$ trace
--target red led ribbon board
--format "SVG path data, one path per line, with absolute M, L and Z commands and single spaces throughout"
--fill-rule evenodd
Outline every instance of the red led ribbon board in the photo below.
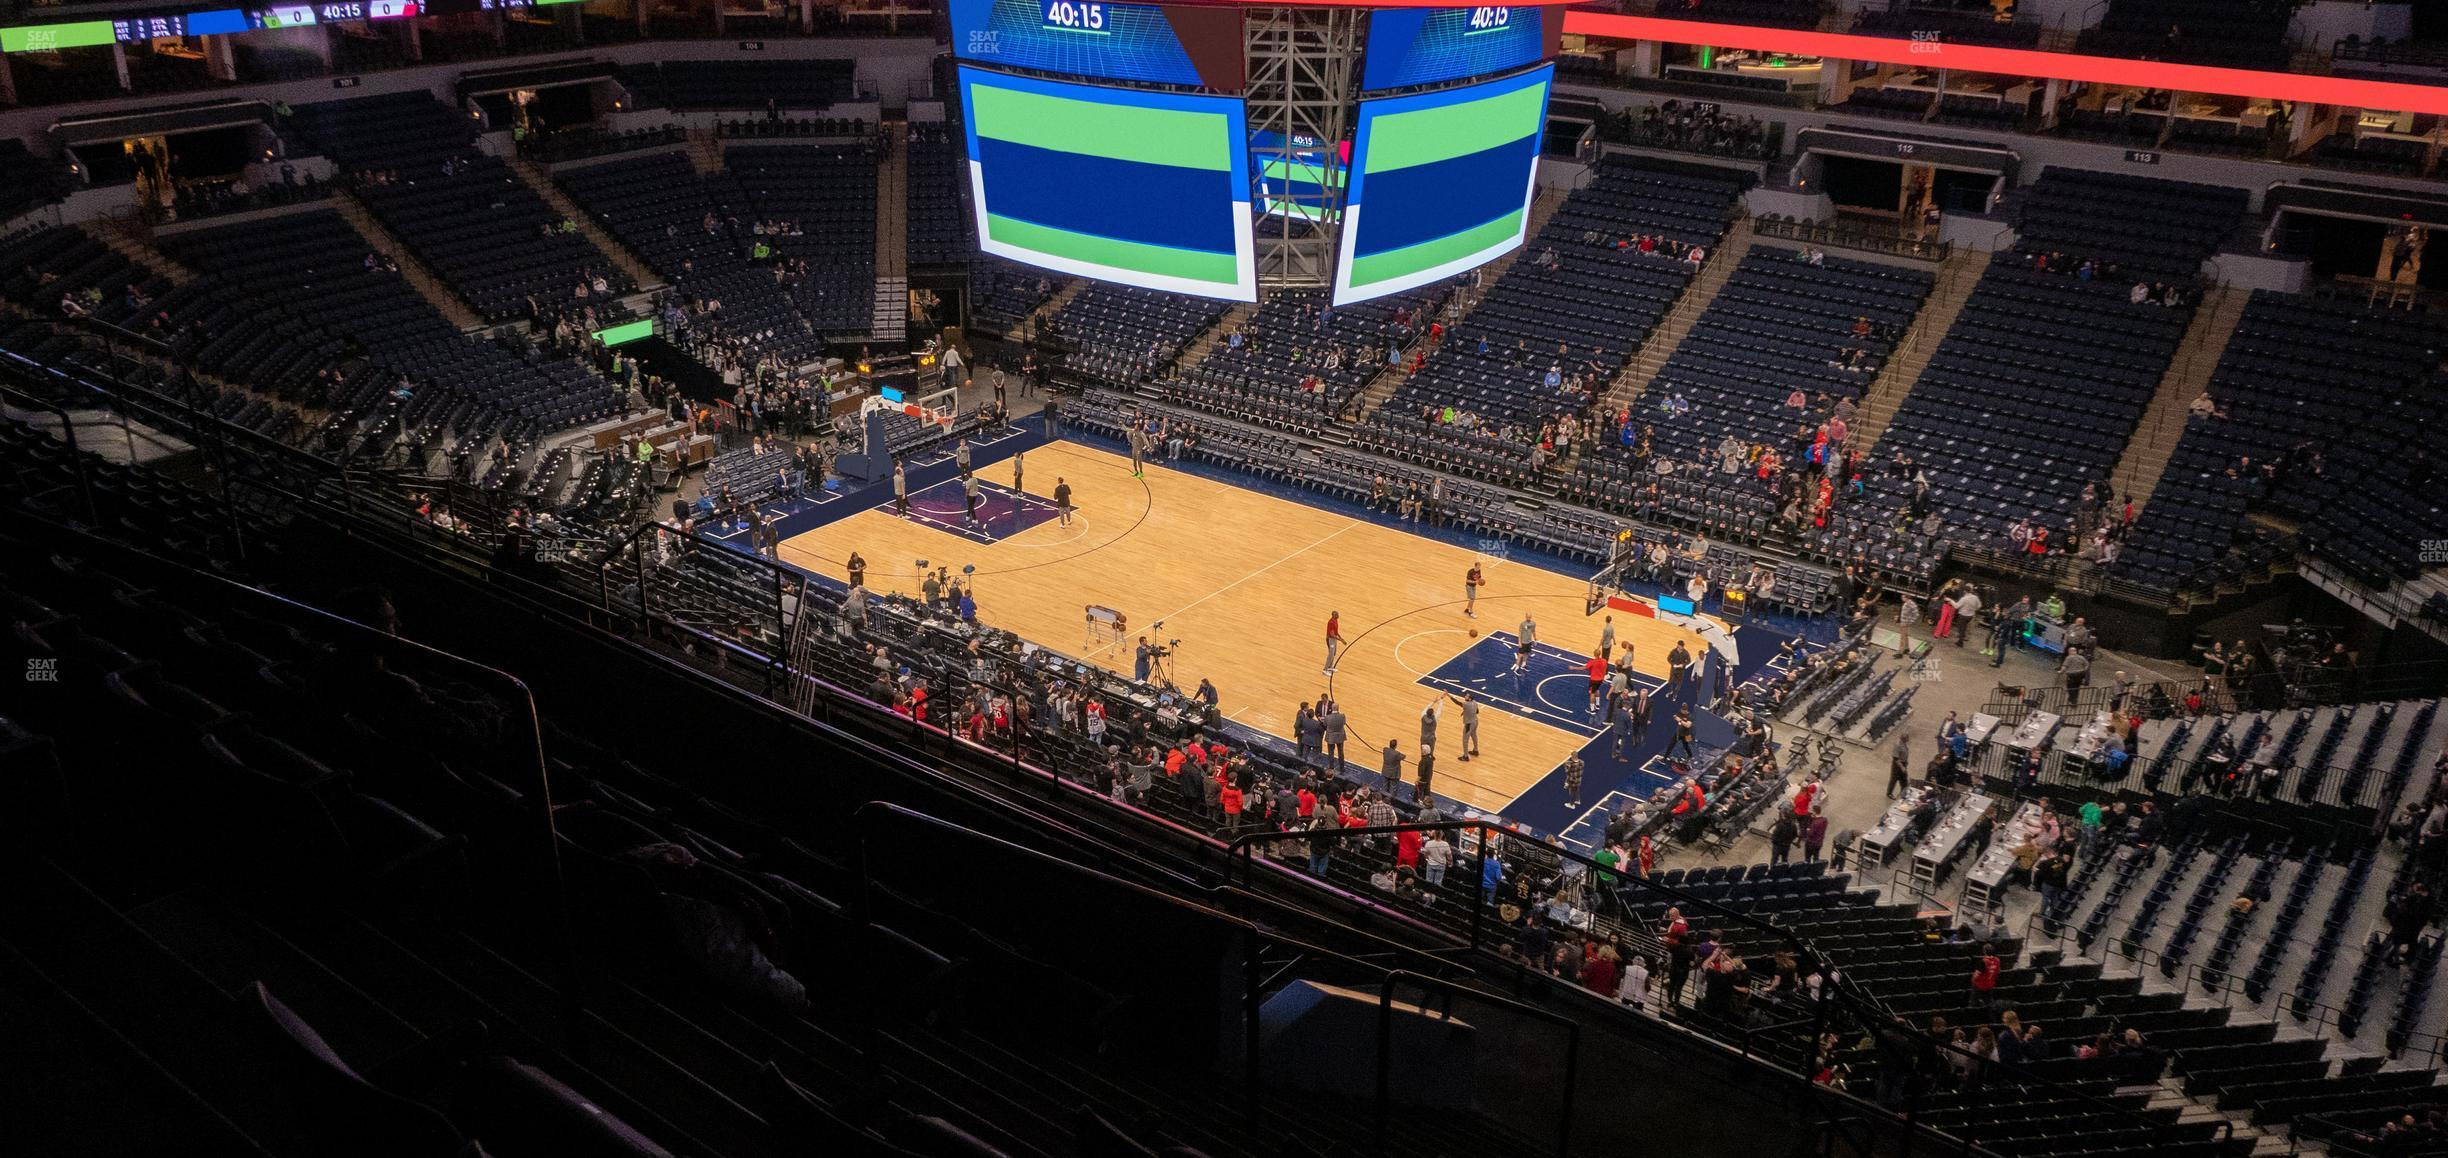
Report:
M 1734 25 L 1574 10 L 1566 13 L 1566 33 L 1630 40 L 1653 40 L 1940 69 L 2001 74 L 2386 110 L 2448 114 L 2448 87 L 2150 61 L 1965 44 Z

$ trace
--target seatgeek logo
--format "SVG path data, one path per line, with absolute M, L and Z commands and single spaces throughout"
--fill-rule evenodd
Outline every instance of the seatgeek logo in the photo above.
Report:
M 969 37 L 966 55 L 974 58 L 999 55 L 999 32 L 992 30 L 973 30 Z
M 1910 33 L 1910 51 L 1916 54 L 1933 54 L 1942 51 L 1943 33 L 1937 30 L 1915 30 Z

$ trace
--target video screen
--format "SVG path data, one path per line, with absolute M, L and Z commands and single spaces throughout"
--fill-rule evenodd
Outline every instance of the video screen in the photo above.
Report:
M 1564 12 L 1563 7 L 1385 8 L 1371 12 L 1364 53 L 1362 88 L 1367 91 L 1402 88 L 1507 72 L 1553 59 L 1560 45 Z
M 1554 71 L 1550 65 L 1515 76 L 1432 93 L 1361 101 L 1333 300 L 1340 305 L 1423 286 L 1481 265 L 1523 244 L 1537 176 L 1539 150 Z
M 1019 77 L 963 66 L 959 70 L 973 199 L 981 250 L 1027 264 L 1149 288 L 1241 301 L 1255 301 L 1256 289 L 1248 133 L 1242 102 L 1236 97 L 1158 93 Z
M 1085 0 L 952 0 L 950 13 L 955 57 L 984 64 L 1119 80 L 1200 87 L 1219 92 L 1241 92 L 1245 73 L 1241 12 L 1233 7 L 1112 4 Z

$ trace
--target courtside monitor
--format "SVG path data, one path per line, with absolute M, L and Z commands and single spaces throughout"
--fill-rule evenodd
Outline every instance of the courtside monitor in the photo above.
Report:
M 1257 299 L 1248 134 L 1241 98 L 1152 92 L 1019 77 L 963 66 L 960 73 L 974 209 L 981 250 L 1023 263 L 1129 285 L 1237 301 Z
M 1539 151 L 1554 68 L 1545 65 L 1518 75 L 1435 92 L 1361 101 L 1333 294 L 1335 304 L 1362 301 L 1422 286 L 1476 267 L 1523 245 L 1535 188 Z

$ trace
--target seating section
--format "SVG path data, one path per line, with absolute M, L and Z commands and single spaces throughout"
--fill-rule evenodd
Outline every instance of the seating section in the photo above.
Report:
M 790 368 L 814 361 L 824 352 L 824 341 L 800 314 L 791 295 L 798 272 L 769 258 L 759 263 L 752 247 L 761 242 L 771 246 L 790 240 L 768 236 L 768 222 L 757 218 L 744 188 L 730 172 L 700 175 L 681 153 L 664 152 L 556 173 L 555 182 L 622 244 L 640 256 L 684 298 L 683 329 L 666 337 L 704 359 L 716 358 L 716 347 L 738 352 L 743 363 L 768 353 Z
M 2448 366 L 2435 364 L 2424 385 L 2374 395 L 2368 382 L 2359 394 L 2373 403 L 2367 425 L 2335 447 L 2339 482 L 2321 503 L 2312 523 L 2302 529 L 2302 541 L 2314 552 L 2340 566 L 2347 573 L 2375 588 L 2410 579 L 2439 564 L 2438 545 L 2448 539 L 2448 479 L 2440 478 L 2430 459 L 2441 430 L 2448 429 Z M 2419 326 L 2435 352 L 2448 348 L 2448 328 L 2435 321 Z
M 2161 281 L 2190 289 L 2201 278 L 2201 265 L 2245 213 L 2248 195 L 2242 188 L 2171 181 L 2053 166 L 2026 192 L 2017 218 L 2017 249 L 2024 253 L 2057 255 L 2069 262 L 2067 271 L 2079 275 L 2083 262 L 2098 262 L 2094 275 L 2124 292 L 2136 281 Z
M 364 417 L 413 435 L 407 449 L 436 445 L 447 431 L 471 451 L 493 433 L 522 448 L 553 432 L 611 416 L 620 402 L 611 386 L 578 362 L 459 333 L 395 272 L 367 266 L 364 240 L 335 212 L 318 210 L 282 218 L 280 230 L 269 233 L 244 223 L 164 236 L 163 246 L 186 264 L 230 279 L 266 301 L 313 304 L 295 315 L 320 322 L 327 341 L 356 343 L 388 373 L 357 377 L 355 388 L 324 403 L 347 417 Z
M 1772 447 L 1800 469 L 1792 444 L 1797 428 L 1816 428 L 1857 404 L 1917 315 L 1935 280 L 1931 272 L 1821 256 L 1815 263 L 1807 252 L 1763 246 L 1750 250 L 1647 387 L 1647 399 L 1682 397 L 1690 406 L 1675 413 L 1637 414 L 1633 421 L 1654 431 L 1653 452 L 1685 463 L 1718 450 L 1725 441 Z M 1603 447 L 1608 461 L 1622 461 L 1624 446 Z M 1808 405 L 1798 410 L 1789 407 L 1790 394 L 1805 393 Z
M 2285 549 L 2249 519 L 2255 511 L 2278 515 L 2309 527 L 2306 538 L 2375 587 L 2414 573 L 2420 540 L 2438 536 L 2442 494 L 2393 457 L 2428 427 L 2438 350 L 2448 343 L 2448 327 L 2427 316 L 2375 310 L 2357 304 L 2255 291 L 2208 385 L 2210 414 L 2194 412 L 2116 567 L 2123 576 L 2158 590 L 2207 589 L 2265 565 Z
M 1065 411 L 1065 421 L 1117 439 L 1135 414 L 1167 421 L 1171 429 L 1192 431 L 1183 451 L 1189 457 L 1242 469 L 1260 477 L 1354 502 L 1371 503 L 1379 477 L 1387 481 L 1389 498 L 1375 502 L 1379 509 L 1392 512 L 1405 494 L 1414 499 L 1444 496 L 1435 511 L 1422 514 L 1423 522 L 1471 528 L 1493 542 L 1515 543 L 1579 562 L 1604 563 L 1621 524 L 1597 513 L 1554 504 L 1539 512 L 1523 511 L 1505 490 L 1449 476 L 1443 469 L 1427 469 L 1356 451 L 1324 446 L 1311 454 L 1287 437 L 1206 421 L 1201 414 L 1166 405 L 1130 399 L 1108 390 L 1092 389 Z
M 1091 282 L 1061 308 L 1044 319 L 1040 332 L 1064 349 L 1059 370 L 1084 381 L 1126 385 L 1142 381 L 1174 362 L 1197 336 L 1212 328 L 1227 313 L 1227 303 L 1104 282 Z
M 970 264 L 971 315 L 978 329 L 998 336 L 1013 331 L 1055 296 L 1064 283 L 1062 276 L 994 257 L 979 255 Z
M 1601 106 L 1590 116 L 1599 123 L 1606 139 L 1634 145 L 1762 161 L 1777 154 L 1785 127 L 1781 123 L 1764 122 L 1757 116 L 1726 112 L 1709 102 L 1672 100 L 1627 106 L 1610 115 Z
M 911 267 L 926 269 L 956 268 L 966 265 L 973 250 L 971 222 L 961 194 L 967 183 L 966 148 L 951 125 L 937 123 L 911 125 L 907 143 L 907 261 Z
M 2083 30 L 2080 37 L 2081 50 L 2099 54 L 2235 67 L 2283 70 L 2289 62 L 2288 31 L 2294 5 L 2283 0 L 2111 0 L 2099 26 Z
M 599 276 L 618 294 L 636 288 L 583 234 L 561 228 L 561 218 L 502 162 L 476 149 L 473 124 L 421 91 L 299 106 L 291 122 L 355 181 L 357 193 L 383 225 L 484 318 L 495 323 L 521 318 L 589 296 L 579 290 Z
M 736 178 L 757 220 L 783 223 L 784 233 L 766 238 L 781 261 L 806 264 L 789 288 L 801 313 L 820 335 L 866 336 L 873 328 L 877 291 L 875 257 L 877 163 L 873 144 L 753 145 L 734 143 L 725 148 L 726 169 Z
M 2145 721 L 2131 748 L 2143 767 L 2142 786 L 2150 791 L 2181 794 L 2208 793 L 2241 801 L 2266 800 L 2349 828 L 2372 828 L 2384 803 L 2398 798 L 2448 745 L 2448 718 L 2433 700 L 2354 704 Z
M 1609 157 L 1600 164 L 1589 182 L 1572 193 L 1420 369 L 1399 386 L 1383 406 L 1402 416 L 1453 413 L 1460 425 L 1529 439 L 1554 418 L 1585 413 L 1689 285 L 1697 265 L 1671 255 L 1674 245 L 1713 248 L 1723 238 L 1743 182 L 1739 177 L 1640 159 Z M 1551 370 L 1558 379 L 1579 378 L 1581 390 L 1544 384 Z M 1656 242 L 1646 253 L 1638 242 L 1645 237 Z
M 1366 386 L 1427 340 L 1430 327 L 1448 319 L 1443 292 L 1395 295 L 1337 308 L 1321 292 L 1297 291 L 1270 295 L 1255 313 L 1216 338 L 1202 358 L 1159 386 L 1177 404 L 1228 414 L 1264 426 L 1311 433 L 1351 411 Z
M 1743 259 L 1646 389 L 1641 405 L 1612 436 L 1585 448 L 1575 475 L 1563 485 L 1566 496 L 1595 506 L 1753 543 L 1771 539 L 1790 541 L 1823 563 L 1856 565 L 1878 579 L 1917 582 L 1933 570 L 1944 546 L 1928 536 L 1895 530 L 1892 519 L 1861 515 L 1843 499 L 1815 526 L 1809 514 L 1813 500 L 1804 493 L 1817 469 L 1809 462 L 1818 430 L 1832 418 L 1847 420 L 1909 326 L 1935 280 L 1929 272 L 1821 256 L 1814 265 L 1808 251 L 1756 246 Z M 1806 406 L 1792 410 L 1788 398 L 1799 389 Z M 1649 432 L 1648 458 L 1639 457 L 1640 435 Z M 1660 460 L 1679 468 L 1669 475 L 1653 472 Z M 1820 454 L 1842 454 L 1844 438 Z
M 2159 385 L 2192 317 L 2190 307 L 2160 305 L 2171 281 L 2188 303 L 2197 269 L 2242 204 L 2242 190 L 2220 190 L 2051 168 L 2028 193 L 2018 251 L 1997 254 L 1879 443 L 1883 456 L 1927 477 L 1934 508 L 1960 541 L 2002 543 L 2010 525 L 2026 520 L 2056 533 L 2067 526 L 2082 487 L 2105 479 Z M 1901 470 L 1876 474 L 1872 492 L 1895 507 L 1911 501 L 1910 475 Z

